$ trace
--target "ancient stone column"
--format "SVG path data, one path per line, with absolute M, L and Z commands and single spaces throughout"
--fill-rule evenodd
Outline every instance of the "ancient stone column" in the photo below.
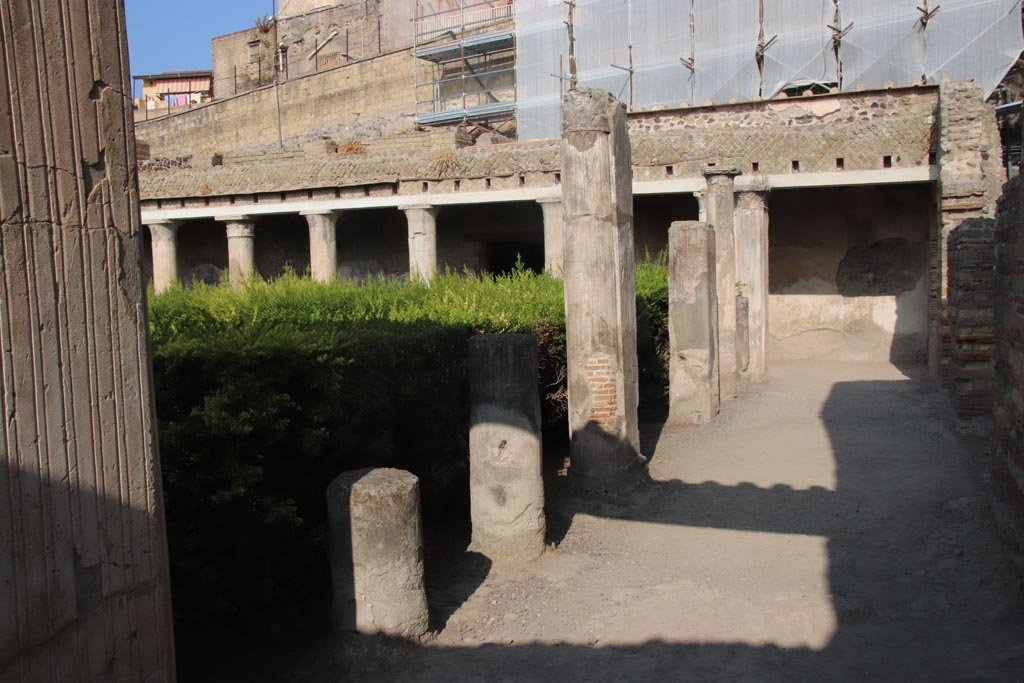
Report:
M 698 220 L 701 222 L 707 222 L 707 193 L 702 191 L 698 192 L 694 192 L 693 195 L 698 204 Z
M 181 221 L 161 221 L 148 224 L 151 237 L 154 288 L 157 294 L 165 291 L 174 283 L 178 281 L 177 249 L 177 232 L 181 224 Z
M 409 277 L 428 283 L 437 274 L 437 236 L 436 221 L 437 209 L 429 205 L 417 205 L 402 207 L 406 215 L 408 223 Z
M 310 252 L 310 269 L 312 278 L 319 282 L 330 282 L 336 279 L 337 265 L 336 212 L 304 212 L 300 215 L 305 217 L 308 223 Z
M 561 197 L 545 197 L 537 200 L 543 212 L 544 236 L 545 271 L 554 277 L 561 278 L 563 274 L 565 253 L 563 208 Z
M 580 87 L 567 93 L 562 102 L 562 184 L 566 237 L 564 277 L 572 470 L 585 478 L 609 481 L 620 477 L 644 462 L 639 452 L 635 292 L 630 143 L 626 127 L 625 106 L 606 91 Z
M 734 224 L 735 216 L 734 177 L 740 174 L 738 169 L 731 167 L 705 166 L 704 173 L 707 183 L 707 220 L 715 229 L 717 290 L 719 313 L 719 363 L 721 396 L 723 400 L 735 398 L 737 394 L 736 330 L 736 297 L 737 291 L 736 254 Z
M 496 561 L 518 561 L 535 559 L 544 552 L 545 526 L 541 426 L 536 341 L 529 334 L 486 334 L 473 337 L 470 342 L 468 366 L 471 404 L 470 437 L 470 490 L 472 529 L 472 549 Z
M 426 633 L 428 626 L 428 608 L 424 584 L 419 479 L 407 471 L 386 468 L 369 468 L 344 473 L 332 481 L 327 490 L 334 620 L 337 630 L 402 637 L 418 637 Z
M 735 215 L 735 225 L 737 268 L 737 279 L 739 283 L 739 293 L 747 298 L 749 305 L 748 329 L 749 333 L 749 361 L 746 372 L 747 379 L 753 382 L 765 381 L 767 374 L 767 323 L 769 288 L 768 255 L 769 235 L 769 218 L 765 191 L 744 191 L 739 193 Z
M 228 246 L 228 266 L 230 283 L 235 289 L 239 288 L 255 274 L 255 255 L 254 248 L 255 222 L 247 217 L 240 217 L 219 217 L 215 220 L 224 222 L 226 227 Z
M 706 423 L 719 413 L 720 405 L 718 358 L 717 284 L 715 268 L 716 251 L 714 230 L 708 223 L 683 221 L 672 223 L 669 230 L 669 328 L 670 350 L 669 370 L 670 388 L 670 421 L 675 424 L 694 425 Z
M 2 82 L 0 100 L 0 372 L 3 448 L 0 452 L 0 681 L 110 681 L 168 683 L 176 679 L 161 479 L 148 336 L 143 228 L 140 223 L 128 55 L 123 4 L 120 0 L 7 0 L 0 4 Z

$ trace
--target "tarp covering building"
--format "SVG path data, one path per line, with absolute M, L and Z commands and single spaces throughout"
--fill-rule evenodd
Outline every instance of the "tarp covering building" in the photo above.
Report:
M 785 88 L 816 84 L 846 90 L 972 79 L 988 92 L 994 90 L 1024 49 L 1020 0 L 941 0 L 876 0 L 576 0 L 573 21 L 579 83 L 609 90 L 634 107 L 697 105 L 775 97 Z M 569 79 L 567 4 L 562 0 L 515 0 L 519 139 L 551 138 L 559 135 L 559 101 Z

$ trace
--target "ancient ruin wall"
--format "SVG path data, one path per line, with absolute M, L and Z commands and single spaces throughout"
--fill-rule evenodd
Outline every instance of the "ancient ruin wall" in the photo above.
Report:
M 948 388 L 953 405 L 960 418 L 973 421 L 984 431 L 993 409 L 991 358 L 994 341 L 993 300 L 994 266 L 993 219 L 967 219 L 951 233 L 948 240 L 948 314 L 951 326 L 951 354 Z
M 282 136 L 287 137 L 345 122 L 411 130 L 415 107 L 410 65 L 414 61 L 408 51 L 400 51 L 303 77 L 281 82 L 278 94 L 275 86 L 271 85 L 164 118 L 139 123 L 136 132 L 139 142 L 148 146 L 151 157 L 173 157 L 191 154 L 197 156 L 197 162 L 208 164 L 210 155 L 260 143 L 276 143 L 278 139 L 277 120 L 277 97 L 279 93 Z
M 174 681 L 174 668 L 161 485 L 152 386 L 133 140 L 125 21 L 122 0 L 8 0 L 0 5 L 4 85 L 0 103 L 0 341 L 2 352 L 3 439 L 0 478 L 0 680 L 24 683 L 39 681 Z
M 996 327 L 993 367 L 995 380 L 994 395 L 994 467 L 993 480 L 997 515 L 1004 527 L 1024 552 L 1024 179 L 1018 177 L 1009 182 L 1000 203 L 996 229 L 995 319 Z
M 992 107 L 985 103 L 982 90 L 972 83 L 945 83 L 941 86 L 938 111 L 939 139 L 938 160 L 940 167 L 939 198 L 939 219 L 932 229 L 929 258 L 929 367 L 931 375 L 945 383 L 949 382 L 949 365 L 952 358 L 952 329 L 947 307 L 947 241 L 950 233 L 967 218 L 993 217 L 1002 184 L 1006 178 L 1002 164 L 1000 138 Z

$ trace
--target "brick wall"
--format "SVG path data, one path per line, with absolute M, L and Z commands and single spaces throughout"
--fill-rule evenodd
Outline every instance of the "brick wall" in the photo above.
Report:
M 1018 177 L 1009 182 L 1000 204 L 996 228 L 995 311 L 996 332 L 993 365 L 995 381 L 994 440 L 994 468 L 993 479 L 996 511 L 1003 527 L 1024 551 L 1024 183 L 1024 178 Z
M 969 217 L 994 217 L 996 202 L 1006 175 L 1002 166 L 1000 140 L 992 106 L 985 104 L 982 90 L 970 82 L 943 83 L 940 89 L 938 115 L 938 158 L 940 169 L 937 224 L 933 226 L 930 257 L 929 366 L 931 376 L 948 385 L 951 357 L 952 329 L 947 308 L 947 240 L 951 232 Z
M 337 123 L 363 121 L 376 117 L 399 118 L 412 116 L 415 109 L 410 66 L 414 63 L 409 51 L 401 51 L 280 83 L 280 97 L 282 132 L 286 138 Z M 204 105 L 187 112 L 137 124 L 136 137 L 149 146 L 151 157 L 168 157 L 192 154 L 198 157 L 260 143 L 277 142 L 275 86 L 266 86 L 250 92 Z
M 982 218 L 967 220 L 950 233 L 948 240 L 948 312 L 951 328 L 951 354 L 948 387 L 952 402 L 959 417 L 976 422 L 981 431 L 986 431 L 993 407 L 991 358 L 994 343 L 993 272 L 995 258 L 993 219 Z

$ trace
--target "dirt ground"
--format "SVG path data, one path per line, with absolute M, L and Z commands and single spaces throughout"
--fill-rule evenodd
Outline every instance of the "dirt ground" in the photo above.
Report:
M 596 500 L 575 495 L 553 482 L 548 486 L 549 532 L 556 546 L 527 567 L 496 567 L 477 555 L 457 554 L 431 572 L 430 597 L 438 632 L 419 646 L 367 638 L 326 639 L 293 672 L 296 681 L 621 681 L 625 680 L 798 681 L 1024 681 L 1024 590 L 1012 559 L 995 532 L 987 501 L 988 442 L 960 434 L 944 396 L 915 368 L 900 370 L 890 365 L 806 363 L 776 365 L 769 382 L 724 405 L 721 418 L 705 428 L 648 430 L 644 452 L 651 456 L 650 479 Z

